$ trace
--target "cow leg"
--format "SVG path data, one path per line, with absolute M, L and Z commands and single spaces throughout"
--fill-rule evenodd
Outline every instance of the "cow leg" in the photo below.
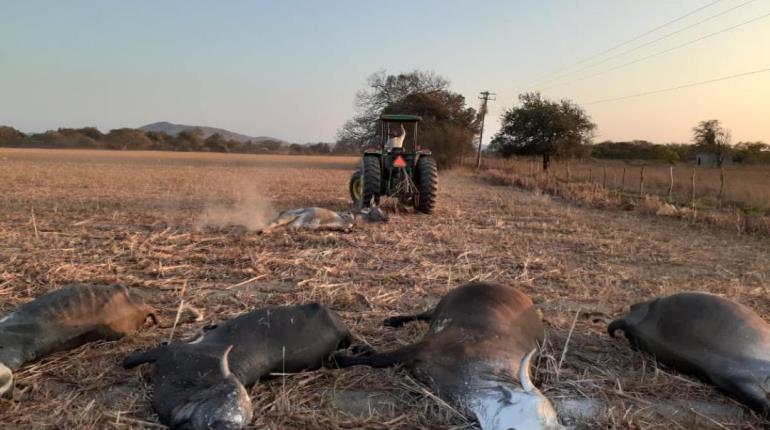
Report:
M 273 222 L 271 224 L 257 232 L 259 234 L 270 234 L 274 229 L 282 227 L 291 224 L 296 221 L 300 217 L 296 216 L 289 216 L 284 218 L 280 218 Z
M 759 380 L 752 375 L 743 376 L 735 375 L 729 375 L 724 377 L 712 378 L 713 382 L 719 387 L 731 396 L 748 406 L 757 413 L 765 415 L 770 415 L 770 400 L 768 400 L 768 394 L 762 387 Z
M 406 315 L 389 317 L 383 321 L 383 326 L 396 327 L 400 327 L 407 323 L 415 321 L 430 321 L 432 317 L 433 311 L 432 309 L 419 314 L 411 315 Z
M 333 354 L 330 358 L 330 363 L 331 367 L 344 368 L 359 365 L 369 366 L 375 368 L 382 368 L 407 363 L 413 360 L 417 354 L 421 351 L 425 344 L 420 342 L 393 351 L 373 354 L 364 356 L 352 356 L 341 354 Z

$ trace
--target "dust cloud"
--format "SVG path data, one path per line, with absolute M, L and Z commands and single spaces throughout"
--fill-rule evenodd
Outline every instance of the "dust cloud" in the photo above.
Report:
M 201 229 L 208 227 L 220 228 L 230 226 L 242 226 L 251 231 L 259 230 L 265 227 L 278 215 L 269 198 L 265 197 L 257 188 L 246 186 L 234 191 L 235 199 L 234 203 L 210 203 L 206 204 L 202 213 L 195 223 L 195 229 Z

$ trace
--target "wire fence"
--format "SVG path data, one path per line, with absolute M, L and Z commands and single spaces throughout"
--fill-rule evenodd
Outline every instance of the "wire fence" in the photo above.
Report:
M 631 196 L 655 195 L 673 204 L 695 208 L 736 208 L 749 212 L 764 212 L 770 215 L 770 165 L 729 165 L 721 167 L 706 167 L 683 163 L 674 165 L 638 161 L 594 160 L 561 160 L 552 162 L 548 171 L 542 171 L 542 159 L 533 157 L 507 158 L 483 158 L 482 168 L 499 170 L 506 173 L 530 177 L 544 177 L 566 183 L 587 183 Z M 472 168 L 470 160 L 465 160 L 464 164 Z

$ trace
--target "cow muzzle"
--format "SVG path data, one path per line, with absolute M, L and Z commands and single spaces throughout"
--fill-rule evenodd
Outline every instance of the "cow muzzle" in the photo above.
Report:
M 248 424 L 252 417 L 251 403 L 245 389 L 234 377 L 233 379 L 208 388 L 197 393 L 185 403 L 174 409 L 171 428 L 181 428 L 193 430 L 239 430 Z

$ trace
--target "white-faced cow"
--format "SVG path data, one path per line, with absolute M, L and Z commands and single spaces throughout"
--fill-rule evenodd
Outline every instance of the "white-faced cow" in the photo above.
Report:
M 123 364 L 126 369 L 145 363 L 154 363 L 152 405 L 163 423 L 174 429 L 197 430 L 211 429 L 222 430 L 240 429 L 249 422 L 252 416 L 251 403 L 244 388 L 276 372 L 295 372 L 320 368 L 332 352 L 348 345 L 350 341 L 349 331 L 333 311 L 315 303 L 298 306 L 267 307 L 244 314 L 217 326 L 208 327 L 200 337 L 191 342 L 172 343 L 126 357 Z
M 101 340 L 116 340 L 134 332 L 144 324 L 149 316 L 155 321 L 154 311 L 150 305 L 146 304 L 137 290 L 132 290 L 121 286 L 73 285 L 46 294 L 24 305 L 0 320 L 0 395 L 9 392 L 14 384 L 12 371 L 29 362 L 40 359 L 52 353 L 71 349 L 92 341 Z
M 353 226 L 355 222 L 355 215 L 350 212 L 336 212 L 328 209 L 316 207 L 300 208 L 287 210 L 279 214 L 273 222 L 259 232 L 262 234 L 269 234 L 276 229 L 285 228 L 291 230 L 326 230 L 349 231 Z
M 759 413 L 770 414 L 770 402 L 767 397 L 770 390 L 770 325 L 752 310 L 735 302 L 708 293 L 688 292 L 651 300 L 633 305 L 629 314 L 610 323 L 607 330 L 612 337 L 617 330 L 622 330 L 633 346 L 654 355 L 658 361 L 682 372 L 700 377 L 713 384 Z
M 544 336 L 544 328 L 530 298 L 513 287 L 484 283 L 470 283 L 457 288 L 444 296 L 434 309 L 418 315 L 393 317 L 385 320 L 385 325 L 396 327 L 413 320 L 430 320 L 430 327 L 426 336 L 419 342 L 393 351 L 360 356 L 333 355 L 332 361 L 340 367 L 359 365 L 382 367 L 403 364 L 419 379 L 428 384 L 443 398 L 474 416 L 484 430 L 544 430 L 561 429 L 557 415 L 548 399 L 535 387 L 530 378 L 531 358 Z

